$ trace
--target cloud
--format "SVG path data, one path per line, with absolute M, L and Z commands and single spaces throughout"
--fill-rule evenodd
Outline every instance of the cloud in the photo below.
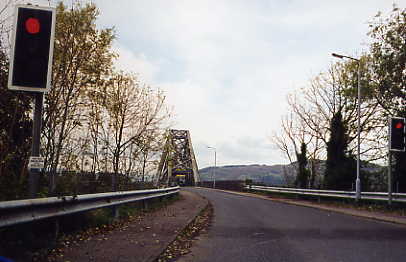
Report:
M 168 102 L 175 110 L 174 129 L 190 129 L 197 159 L 201 167 L 212 164 L 212 154 L 206 145 L 217 146 L 220 164 L 260 163 L 271 164 L 285 162 L 279 151 L 269 143 L 269 133 L 280 130 L 280 118 L 287 110 L 286 95 L 308 84 L 308 80 L 328 67 L 333 61 L 329 53 L 335 52 L 355 56 L 366 49 L 368 27 L 367 22 L 380 10 L 386 13 L 392 9 L 392 1 L 373 0 L 309 1 L 291 0 L 287 1 L 267 0 L 172 0 L 122 0 L 118 1 L 104 0 L 90 1 L 99 6 L 100 14 L 97 23 L 99 28 L 114 27 L 118 36 L 113 48 L 120 56 L 115 65 L 118 69 L 136 73 L 147 83 L 165 90 Z M 31 0 L 48 6 L 48 0 Z M 405 3 L 397 1 L 399 7 L 406 7 Z M 65 1 L 69 6 L 71 1 Z
M 116 69 L 121 70 L 127 72 L 132 72 L 137 73 L 142 80 L 148 83 L 153 83 L 156 75 L 159 69 L 159 65 L 156 64 L 148 60 L 147 56 L 143 53 L 137 53 L 139 54 L 133 52 L 127 48 L 117 44 L 113 47 L 113 51 L 119 55 L 119 58 L 115 61 L 115 65 Z
M 212 163 L 212 153 L 207 150 L 207 145 L 217 146 L 220 163 L 230 164 L 249 163 L 263 163 L 267 164 L 285 162 L 279 151 L 270 145 L 269 134 L 280 129 L 280 118 L 287 110 L 286 95 L 308 84 L 310 78 L 327 68 L 333 61 L 329 53 L 336 52 L 355 55 L 367 48 L 363 43 L 367 42 L 368 21 L 380 10 L 387 12 L 391 9 L 392 2 L 379 0 L 363 1 L 344 0 L 340 1 L 279 1 L 257 0 L 248 2 L 244 0 L 204 0 L 188 1 L 184 0 L 130 1 L 121 0 L 119 4 L 106 0 L 97 0 L 101 13 L 99 25 L 103 27 L 115 26 L 118 36 L 116 48 L 122 54 L 119 63 L 122 68 L 138 72 L 149 82 L 165 90 L 169 103 L 175 107 L 175 129 L 190 129 L 199 165 L 203 167 Z
M 213 146 L 216 148 L 217 156 L 217 165 L 246 164 L 268 164 L 273 162 L 273 158 L 278 160 L 280 157 L 277 152 L 275 146 L 271 144 L 266 136 L 256 138 L 248 136 L 235 138 L 234 140 L 231 136 L 228 141 L 222 141 L 218 144 L 210 144 L 208 141 L 195 143 L 196 148 L 200 153 L 198 160 L 199 167 L 210 166 L 214 166 L 214 153 L 212 149 L 208 149 L 207 146 Z

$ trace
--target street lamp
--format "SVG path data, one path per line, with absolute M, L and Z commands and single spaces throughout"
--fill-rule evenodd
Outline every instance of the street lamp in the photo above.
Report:
M 360 172 L 360 124 L 361 104 L 361 89 L 360 82 L 361 72 L 360 59 L 357 59 L 349 56 L 341 55 L 332 52 L 332 56 L 342 59 L 346 58 L 352 60 L 357 61 L 358 71 L 357 77 L 358 79 L 358 84 L 357 91 L 358 95 L 357 114 L 357 168 L 356 189 L 356 201 L 359 201 L 361 197 L 361 193 Z
M 207 148 L 215 150 L 214 151 L 214 162 L 213 177 L 213 188 L 215 189 L 216 178 L 215 174 L 216 168 L 216 149 L 217 148 L 208 146 Z

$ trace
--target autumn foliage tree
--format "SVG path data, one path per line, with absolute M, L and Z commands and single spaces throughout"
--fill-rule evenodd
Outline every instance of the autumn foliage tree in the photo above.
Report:
M 112 28 L 100 29 L 95 25 L 99 12 L 94 3 L 83 4 L 79 1 L 74 1 L 69 9 L 62 1 L 56 7 L 56 23 L 51 90 L 45 96 L 43 123 L 41 138 L 41 155 L 45 157 L 45 166 L 41 178 L 41 195 L 76 194 L 78 188 L 85 188 L 87 184 L 100 183 L 104 186 L 81 193 L 89 193 L 99 190 L 108 191 L 117 189 L 113 180 L 118 176 L 133 185 L 137 174 L 145 175 L 155 164 L 156 152 L 162 148 L 158 140 L 165 131 L 170 114 L 163 91 L 145 84 L 133 74 L 116 71 L 113 64 L 118 56 L 111 49 L 115 34 Z M 0 52 L 0 117 L 0 188 L 0 200 L 4 198 L 11 199 L 23 197 L 27 176 L 27 163 L 30 150 L 31 120 L 32 109 L 30 97 L 22 93 L 8 91 L 6 86 L 8 62 L 5 52 Z M 87 183 L 80 183 L 79 174 L 83 174 L 81 180 Z M 6 49 L 3 44 L 1 50 Z
M 371 83 L 373 90 L 374 100 L 383 109 L 382 120 L 382 125 L 386 125 L 388 116 L 393 116 L 406 118 L 406 28 L 406 9 L 400 9 L 395 6 L 389 16 L 385 18 L 380 12 L 370 24 L 371 28 L 369 34 L 373 41 L 370 48 L 371 62 L 372 60 L 371 71 Z M 395 182 L 398 183 L 400 191 L 406 192 L 406 153 L 402 152 L 398 152 L 394 154 L 394 172 Z
M 83 7 L 77 2 L 72 9 L 68 9 L 61 1 L 57 7 L 57 17 L 56 22 L 52 83 L 51 91 L 47 94 L 45 102 L 45 113 L 43 133 L 44 154 L 46 158 L 46 170 L 50 170 L 51 186 L 52 192 L 55 184 L 53 180 L 61 162 L 69 162 L 72 150 L 71 136 L 82 123 L 83 116 L 81 112 L 82 96 L 87 89 L 93 85 L 97 85 L 111 72 L 112 60 L 114 56 L 111 50 L 113 35 L 112 29 L 97 30 L 95 23 L 98 14 L 98 10 L 94 4 L 87 4 Z
M 361 157 L 361 171 L 368 162 L 384 163 L 387 156 L 387 122 L 388 116 L 406 117 L 405 105 L 406 89 L 406 9 L 394 8 L 387 18 L 383 18 L 379 13 L 370 24 L 371 30 L 368 35 L 373 39 L 369 51 L 359 56 L 359 61 L 342 61 L 334 63 L 326 72 L 322 72 L 311 80 L 309 85 L 296 94 L 290 95 L 288 99 L 289 113 L 282 119 L 282 132 L 276 135 L 274 140 L 280 149 L 287 154 L 292 163 L 292 152 L 298 152 L 297 145 L 304 141 L 309 141 L 306 145 L 312 151 L 317 152 L 317 157 L 322 161 L 326 161 L 326 174 L 323 185 L 330 188 L 350 188 L 350 178 L 356 174 L 354 170 L 351 176 L 346 170 L 353 169 L 355 151 L 357 147 L 357 106 L 361 103 L 360 125 Z M 395 178 L 400 185 L 399 189 L 406 192 L 406 153 L 395 153 L 394 170 Z M 358 77 L 358 67 L 360 65 L 361 101 L 357 101 Z M 332 166 L 348 168 L 336 174 Z M 364 185 L 373 185 L 373 181 L 366 181 L 364 176 Z M 298 162 L 300 155 L 296 154 Z M 342 165 L 336 164 L 342 161 Z
M 28 178 L 28 173 L 26 167 L 30 153 L 31 141 L 31 132 L 32 122 L 30 117 L 31 105 L 31 99 L 29 95 L 21 92 L 15 92 L 9 91 L 7 86 L 8 72 L 8 59 L 5 53 L 0 48 L 0 200 L 20 199 L 26 196 L 26 186 Z

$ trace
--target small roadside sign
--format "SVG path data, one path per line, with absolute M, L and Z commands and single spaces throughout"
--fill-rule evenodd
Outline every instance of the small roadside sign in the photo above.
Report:
M 30 157 L 28 167 L 30 169 L 40 169 L 44 168 L 44 158 L 42 157 Z

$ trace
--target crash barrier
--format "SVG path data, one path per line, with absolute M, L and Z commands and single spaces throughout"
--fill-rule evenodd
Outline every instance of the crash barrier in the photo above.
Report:
M 151 199 L 157 199 L 177 194 L 179 194 L 180 186 L 158 189 L 141 190 L 114 192 L 68 196 L 43 198 L 20 200 L 6 201 L 0 202 L 0 228 L 18 224 L 36 221 L 44 219 L 78 213 L 100 208 L 113 207 L 124 204 Z
M 306 189 L 274 187 L 260 186 L 250 185 L 246 185 L 245 189 L 257 191 L 260 191 L 285 194 L 305 195 L 322 197 L 339 198 L 356 199 L 356 191 L 340 191 L 328 190 Z M 366 200 L 389 201 L 390 195 L 386 192 L 361 192 L 361 199 Z M 401 202 L 406 203 L 406 193 L 393 193 L 390 200 L 394 202 Z

